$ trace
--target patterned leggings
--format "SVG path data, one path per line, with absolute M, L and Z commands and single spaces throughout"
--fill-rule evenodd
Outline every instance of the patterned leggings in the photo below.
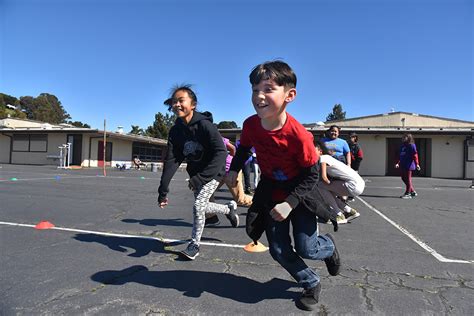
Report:
M 218 214 L 228 214 L 230 210 L 228 206 L 226 205 L 209 202 L 210 198 L 216 190 L 220 183 L 214 179 L 202 186 L 198 189 L 194 191 L 195 199 L 193 209 L 193 219 L 192 242 L 193 242 L 199 245 L 204 228 L 205 220 L 205 213 Z

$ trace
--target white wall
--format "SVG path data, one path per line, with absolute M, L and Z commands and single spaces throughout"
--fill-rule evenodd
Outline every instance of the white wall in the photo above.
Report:
M 132 142 L 123 140 L 115 139 L 111 139 L 107 138 L 107 143 L 112 142 L 112 159 L 111 166 L 115 166 L 116 163 L 130 162 L 132 158 Z M 99 141 L 103 141 L 103 138 L 92 138 L 91 143 L 90 167 L 98 167 L 98 145 Z M 89 146 L 89 136 L 87 139 L 85 147 L 88 149 L 82 152 L 86 153 L 84 156 L 84 161 L 83 165 L 89 167 L 89 152 L 88 154 Z
M 47 135 L 47 152 L 12 152 L 12 164 L 30 164 L 53 165 L 59 165 L 59 160 L 48 159 L 47 156 L 59 156 L 59 146 L 65 143 L 67 139 L 66 133 L 51 133 Z

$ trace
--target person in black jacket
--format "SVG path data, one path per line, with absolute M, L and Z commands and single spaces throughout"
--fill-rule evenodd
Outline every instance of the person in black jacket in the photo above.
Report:
M 197 97 L 188 84 L 173 88 L 172 97 L 164 102 L 178 117 L 175 123 L 169 132 L 168 145 L 161 181 L 158 190 L 158 205 L 163 209 L 168 203 L 169 186 L 171 179 L 182 162 L 186 161 L 187 165 L 186 169 L 189 175 L 189 187 L 194 193 L 195 199 L 193 209 L 193 225 L 191 241 L 182 253 L 187 258 L 193 260 L 198 256 L 200 240 L 203 232 L 206 213 L 217 214 L 225 214 L 233 227 L 237 227 L 239 223 L 236 201 L 231 201 L 226 205 L 209 202 L 210 198 L 218 186 L 225 173 L 225 165 L 227 152 L 219 132 L 213 124 L 211 113 L 207 112 L 200 113 L 196 111 Z

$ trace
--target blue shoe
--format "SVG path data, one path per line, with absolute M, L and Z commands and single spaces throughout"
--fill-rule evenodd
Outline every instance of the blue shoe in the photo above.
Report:
M 189 243 L 186 249 L 181 252 L 182 255 L 191 260 L 194 260 L 199 254 L 199 247 L 196 243 L 192 242 L 190 243 Z

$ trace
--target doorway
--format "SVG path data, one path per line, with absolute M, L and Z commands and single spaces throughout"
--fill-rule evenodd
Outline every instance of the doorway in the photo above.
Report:
M 431 165 L 431 139 L 427 138 L 415 138 L 415 144 L 417 148 L 420 166 L 421 170 L 413 172 L 413 176 L 428 177 L 431 175 L 431 170 L 428 169 Z M 397 138 L 387 138 L 387 155 L 386 176 L 400 176 L 400 171 L 394 167 L 397 162 L 398 162 L 399 156 L 400 147 L 402 143 L 401 137 Z
M 67 143 L 71 144 L 69 155 L 71 155 L 70 165 L 80 166 L 82 163 L 82 134 L 71 134 L 67 135 Z
M 104 167 L 104 151 L 103 153 L 104 147 L 104 142 L 99 140 L 98 145 L 98 167 Z M 111 165 L 112 157 L 112 143 L 110 142 L 106 142 L 106 153 L 105 166 L 109 166 Z

